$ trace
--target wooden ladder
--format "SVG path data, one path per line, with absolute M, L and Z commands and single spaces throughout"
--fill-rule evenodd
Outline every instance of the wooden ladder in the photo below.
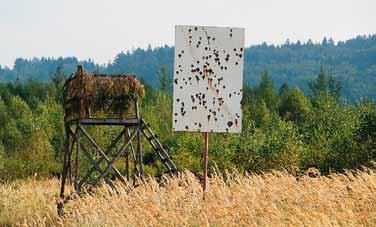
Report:
M 142 119 L 142 125 L 141 130 L 144 135 L 151 145 L 153 149 L 154 150 L 161 161 L 166 167 L 169 173 L 174 173 L 178 172 L 178 170 L 172 159 L 166 150 L 162 145 L 157 137 L 153 132 L 151 129 L 149 124 L 147 123 Z

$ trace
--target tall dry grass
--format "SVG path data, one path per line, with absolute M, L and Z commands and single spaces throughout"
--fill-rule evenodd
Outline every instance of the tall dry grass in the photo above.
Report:
M 217 174 L 210 179 L 210 186 L 204 201 L 202 197 L 202 191 L 200 183 L 195 176 L 187 172 L 176 178 L 165 178 L 163 184 L 159 184 L 153 179 L 149 179 L 144 185 L 129 192 L 124 186 L 117 194 L 110 190 L 105 186 L 98 189 L 91 195 L 87 195 L 70 201 L 65 207 L 66 215 L 62 220 L 56 215 L 56 201 L 58 197 L 59 183 L 56 179 L 37 181 L 33 179 L 0 186 L 0 225 L 45 226 L 176 226 L 351 226 L 376 226 L 376 174 L 371 169 L 356 173 L 335 174 L 325 177 L 310 178 L 305 176 L 297 178 L 285 172 L 276 171 L 259 175 L 226 174 L 226 179 L 222 176 Z

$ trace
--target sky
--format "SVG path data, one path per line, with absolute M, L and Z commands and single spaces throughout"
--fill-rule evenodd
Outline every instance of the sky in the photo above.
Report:
M 179 24 L 186 25 L 199 25 L 235 27 L 242 27 L 246 29 L 245 45 L 247 46 L 264 42 L 271 44 L 282 44 L 288 39 L 294 41 L 300 40 L 305 42 L 310 38 L 315 42 L 321 41 L 325 37 L 331 37 L 336 41 L 349 39 L 364 34 L 376 34 L 376 0 L 217 0 L 189 0 L 185 1 L 175 0 L 64 0 L 0 0 L 0 66 L 13 67 L 15 58 L 74 56 L 81 60 L 90 58 L 99 64 L 109 63 L 120 52 L 134 49 L 138 47 L 146 48 L 149 44 L 153 47 L 174 44 L 174 26 Z

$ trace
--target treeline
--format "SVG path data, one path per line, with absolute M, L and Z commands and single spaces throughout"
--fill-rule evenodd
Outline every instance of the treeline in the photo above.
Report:
M 319 73 L 306 86 L 312 94 L 307 97 L 299 87 L 284 84 L 276 86 L 267 70 L 260 75 L 260 83 L 254 88 L 244 85 L 243 112 L 243 130 L 241 134 L 229 134 L 211 133 L 209 150 L 210 166 L 223 170 L 235 168 L 240 171 L 250 171 L 257 172 L 283 168 L 292 171 L 315 167 L 326 173 L 368 165 L 376 156 L 376 104 L 365 99 L 353 104 L 341 101 L 342 85 L 337 79 L 324 68 L 319 69 Z M 58 68 L 51 76 L 52 80 L 47 83 L 31 80 L 23 83 L 19 81 L 0 84 L 0 180 L 11 180 L 32 175 L 47 176 L 60 173 L 62 164 L 62 153 L 64 141 L 63 116 L 61 101 L 61 90 L 65 77 L 62 68 Z M 156 79 L 162 89 L 157 89 L 146 82 L 146 96 L 141 103 L 141 114 L 150 124 L 165 146 L 169 148 L 171 155 L 180 169 L 188 169 L 197 173 L 201 171 L 203 140 L 202 133 L 172 132 L 171 127 L 172 106 L 171 85 L 166 68 L 159 69 Z M 147 173 L 156 174 L 163 172 L 163 168 L 147 143 L 143 140 L 145 168 Z M 98 140 L 101 145 L 107 145 L 117 129 L 101 127 L 88 129 Z M 124 161 L 115 164 L 124 171 Z
M 335 78 L 343 82 L 343 94 L 342 99 L 353 102 L 359 101 L 363 96 L 374 100 L 376 96 L 376 35 L 368 36 L 359 36 L 353 39 L 336 43 L 331 39 L 324 38 L 321 43 L 314 43 L 310 41 L 303 43 L 299 41 L 293 43 L 288 40 L 282 45 L 270 45 L 264 44 L 251 46 L 245 49 L 245 61 L 244 69 L 246 83 L 254 88 L 260 83 L 262 73 L 266 68 L 278 88 L 285 82 L 290 86 L 299 86 L 305 93 L 309 92 L 308 82 L 314 79 L 319 72 L 318 65 L 325 65 Z M 63 66 L 65 73 L 69 75 L 73 72 L 78 63 L 83 64 L 87 71 L 116 72 L 133 72 L 153 86 L 158 86 L 158 80 L 155 76 L 155 72 L 164 64 L 167 68 L 170 77 L 172 75 L 174 48 L 167 46 L 157 48 L 137 49 L 130 52 L 117 54 L 111 63 L 104 65 L 95 64 L 92 60 L 80 61 L 76 57 L 60 58 L 51 58 L 17 59 L 12 69 L 0 66 L 0 81 L 5 82 L 9 81 L 35 79 L 46 81 L 50 79 L 57 66 Z

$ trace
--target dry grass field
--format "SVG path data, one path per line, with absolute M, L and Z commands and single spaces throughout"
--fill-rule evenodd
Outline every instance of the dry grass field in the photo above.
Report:
M 142 226 L 376 226 L 376 174 L 371 170 L 366 170 L 353 173 L 337 174 L 315 178 L 304 176 L 297 178 L 285 172 L 276 171 L 259 175 L 226 174 L 226 178 L 217 174 L 210 179 L 210 186 L 205 200 L 202 199 L 202 190 L 199 182 L 193 174 L 187 172 L 176 178 L 166 178 L 161 185 L 151 178 L 142 186 L 136 188 L 130 192 L 124 189 L 115 194 L 105 186 L 97 189 L 93 194 L 74 199 L 67 203 L 65 209 L 66 213 L 64 218 L 60 219 L 56 213 L 56 203 L 58 199 L 59 183 L 58 179 L 40 180 L 30 179 L 0 186 L 0 226 Z

